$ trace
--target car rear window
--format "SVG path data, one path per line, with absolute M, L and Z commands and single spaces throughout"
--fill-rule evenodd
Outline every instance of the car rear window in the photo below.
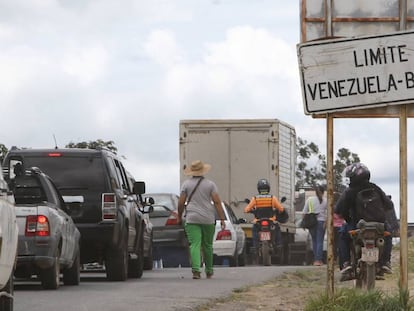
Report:
M 68 155 L 54 156 L 30 156 L 24 155 L 24 166 L 26 169 L 33 166 L 38 167 L 46 174 L 50 176 L 55 183 L 57 187 L 63 195 L 74 195 L 80 192 L 88 191 L 96 191 L 103 192 L 105 188 L 105 180 L 103 162 L 101 157 L 89 155 L 81 156 Z

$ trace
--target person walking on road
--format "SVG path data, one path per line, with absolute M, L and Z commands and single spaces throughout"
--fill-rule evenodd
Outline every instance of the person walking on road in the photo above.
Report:
M 184 174 L 192 177 L 183 182 L 178 203 L 178 220 L 180 224 L 184 213 L 185 221 L 184 227 L 189 242 L 190 254 L 193 279 L 201 279 L 201 255 L 202 253 L 205 264 L 205 271 L 207 279 L 213 277 L 213 241 L 215 230 L 216 210 L 221 222 L 221 229 L 225 230 L 225 218 L 216 184 L 203 176 L 211 169 L 211 165 L 204 163 L 199 160 L 191 162 L 191 166 L 184 170 Z
M 312 239 L 313 253 L 314 257 L 314 261 L 313 265 L 317 266 L 321 266 L 323 263 L 323 245 L 326 226 L 325 223 L 327 215 L 327 201 L 324 195 L 325 188 L 321 185 L 317 185 L 314 189 L 316 195 L 308 198 L 305 204 L 303 211 L 304 215 L 311 212 L 317 214 L 317 224 L 313 227 L 309 229 Z

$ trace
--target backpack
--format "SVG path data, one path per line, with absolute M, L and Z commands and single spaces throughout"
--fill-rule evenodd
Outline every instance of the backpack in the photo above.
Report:
M 384 223 L 386 219 L 385 212 L 386 207 L 381 195 L 379 191 L 373 188 L 368 188 L 359 191 L 356 196 L 356 213 L 357 217 L 356 221 L 363 219 L 368 222 L 380 222 Z

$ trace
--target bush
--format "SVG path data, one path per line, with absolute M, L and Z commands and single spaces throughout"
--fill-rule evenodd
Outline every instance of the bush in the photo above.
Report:
M 332 300 L 326 293 L 318 297 L 312 299 L 306 304 L 305 311 L 312 311 L 316 310 L 325 311 L 355 311 L 359 310 L 370 311 L 405 311 L 414 310 L 413 302 L 410 301 L 408 293 L 400 290 L 399 294 L 392 296 L 387 296 L 382 292 L 377 290 L 365 292 L 357 289 L 351 288 L 353 289 L 342 289 L 336 292 Z

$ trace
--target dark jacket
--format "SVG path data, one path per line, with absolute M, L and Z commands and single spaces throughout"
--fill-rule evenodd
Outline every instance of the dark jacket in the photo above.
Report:
M 364 189 L 373 188 L 379 192 L 384 203 L 386 214 L 391 214 L 392 211 L 395 216 L 394 206 L 390 198 L 386 195 L 382 189 L 375 184 L 370 182 L 363 182 L 355 184 L 350 183 L 349 187 L 342 193 L 335 206 L 335 213 L 338 214 L 344 218 L 349 225 L 355 226 L 360 219 L 357 219 L 356 206 L 356 196 L 358 192 Z

